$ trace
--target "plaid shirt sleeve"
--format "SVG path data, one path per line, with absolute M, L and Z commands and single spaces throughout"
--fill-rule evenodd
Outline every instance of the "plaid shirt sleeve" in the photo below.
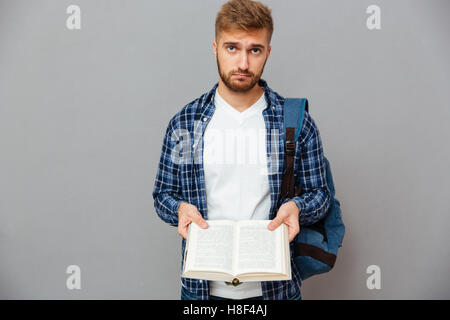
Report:
M 178 208 L 182 201 L 181 194 L 182 195 L 180 181 L 178 176 L 179 168 L 179 164 L 174 161 L 173 162 L 172 153 L 178 140 L 175 136 L 176 132 L 173 125 L 173 118 L 167 128 L 163 142 L 161 155 L 152 195 L 154 200 L 154 206 L 159 217 L 165 222 L 173 226 L 178 226 Z
M 330 205 L 331 195 L 327 185 L 326 170 L 326 166 L 320 134 L 317 126 L 308 112 L 305 112 L 305 117 L 301 133 L 297 142 L 294 160 L 295 169 L 294 174 L 297 186 L 299 183 L 302 188 L 302 194 L 291 199 L 285 199 L 283 203 L 292 200 L 296 203 L 300 210 L 299 219 L 299 224 L 305 226 L 313 224 L 321 219 L 325 216 Z

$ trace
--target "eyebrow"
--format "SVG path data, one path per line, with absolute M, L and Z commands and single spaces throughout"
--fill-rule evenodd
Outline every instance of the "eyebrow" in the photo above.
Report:
M 257 48 L 265 49 L 265 46 L 260 44 L 254 43 L 253 42 L 250 46 L 250 47 Z M 229 45 L 233 45 L 235 46 L 239 45 L 239 42 L 225 42 L 224 41 L 223 46 Z

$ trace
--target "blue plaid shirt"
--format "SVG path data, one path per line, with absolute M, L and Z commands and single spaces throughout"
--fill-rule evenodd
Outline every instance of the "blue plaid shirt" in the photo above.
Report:
M 211 90 L 183 107 L 169 122 L 163 142 L 161 155 L 152 196 L 157 214 L 165 222 L 173 226 L 178 226 L 178 207 L 182 201 L 195 205 L 204 218 L 208 219 L 204 172 L 202 163 L 203 149 L 203 133 L 215 110 L 214 96 L 218 83 L 216 83 Z M 300 227 L 313 224 L 325 216 L 330 204 L 330 192 L 327 186 L 326 170 L 321 139 L 318 128 L 309 113 L 305 112 L 303 126 L 297 142 L 294 158 L 294 175 L 296 186 L 301 185 L 303 194 L 290 199 L 280 200 L 281 183 L 285 171 L 284 160 L 284 133 L 283 108 L 284 98 L 268 87 L 267 82 L 260 78 L 259 85 L 264 88 L 267 107 L 262 111 L 266 127 L 266 139 L 269 170 L 268 174 L 271 200 L 270 219 L 274 218 L 280 206 L 290 200 L 294 200 L 300 210 L 299 219 Z M 292 279 L 283 281 L 262 281 L 263 300 L 291 299 L 300 291 L 301 279 L 297 268 L 293 260 L 293 242 L 290 242 Z M 185 278 L 181 278 L 182 285 L 199 300 L 209 300 L 209 281 Z M 181 269 L 182 271 L 186 241 L 182 237 Z M 273 132 L 280 132 L 275 136 Z

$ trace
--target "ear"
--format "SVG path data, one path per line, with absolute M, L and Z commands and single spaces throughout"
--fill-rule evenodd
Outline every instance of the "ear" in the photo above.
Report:
M 268 59 L 270 55 L 271 49 L 271 45 L 269 45 L 268 48 L 267 58 L 265 59 Z
M 214 54 L 217 60 L 217 44 L 215 40 L 213 40 L 213 48 Z

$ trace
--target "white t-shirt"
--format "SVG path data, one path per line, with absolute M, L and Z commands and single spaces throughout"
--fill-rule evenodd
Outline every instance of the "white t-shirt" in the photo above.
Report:
M 239 112 L 225 101 L 216 90 L 214 103 L 216 107 L 214 113 L 205 130 L 203 157 L 208 216 L 209 220 L 225 219 L 230 220 L 269 219 L 270 205 L 270 189 L 267 171 L 266 129 L 262 112 L 267 106 L 264 93 L 254 104 L 243 112 Z M 245 282 L 237 286 L 228 285 L 223 281 L 210 281 L 210 295 L 236 299 L 242 299 L 262 295 L 261 282 Z

